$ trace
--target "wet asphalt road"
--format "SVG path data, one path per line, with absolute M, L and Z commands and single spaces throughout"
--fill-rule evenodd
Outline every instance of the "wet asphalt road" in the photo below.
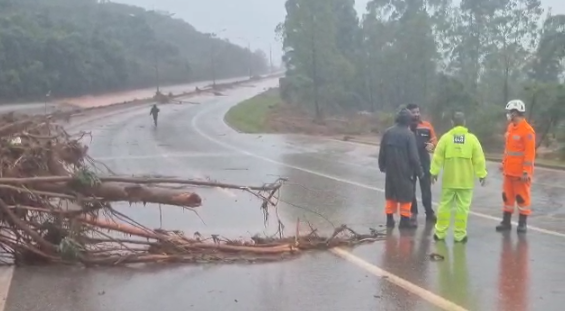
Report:
M 248 97 L 275 83 L 271 81 L 227 92 L 228 97 L 198 97 L 199 105 L 162 105 L 158 128 L 154 129 L 146 108 L 112 116 L 81 126 L 93 134 L 90 154 L 122 174 L 156 174 L 195 178 L 209 178 L 232 183 L 259 184 L 283 177 L 290 179 L 283 192 L 278 214 L 292 235 L 297 217 L 323 229 L 331 229 L 327 221 L 337 225 L 345 223 L 360 231 L 371 227 L 378 228 L 384 221 L 383 175 L 376 169 L 376 147 L 307 137 L 271 135 L 247 135 L 235 133 L 223 123 L 223 114 L 235 103 Z M 427 294 L 416 295 L 367 270 L 329 253 L 312 253 L 288 262 L 250 265 L 163 266 L 159 268 L 16 268 L 7 303 L 7 311 L 66 311 L 235 310 L 441 310 L 425 299 Z M 491 178 L 487 187 L 477 189 L 473 211 L 481 214 L 470 217 L 469 242 L 465 245 L 432 242 L 430 229 L 422 223 L 415 233 L 392 233 L 387 240 L 349 250 L 356 256 L 468 310 L 561 310 L 565 299 L 565 270 L 561 263 L 565 248 L 564 209 L 562 205 L 565 174 L 538 169 L 533 189 L 535 212 L 530 224 L 551 232 L 530 231 L 526 237 L 519 239 L 514 231 L 505 237 L 493 231 L 500 213 L 500 178 L 493 163 L 490 168 Z M 259 232 L 274 232 L 274 220 L 265 230 L 258 202 L 244 193 L 211 189 L 197 190 L 205 199 L 199 213 L 205 224 L 193 214 L 164 206 L 163 227 L 182 229 L 186 232 L 217 233 L 231 237 L 246 236 Z M 142 224 L 159 228 L 159 212 L 155 206 L 120 206 Z M 447 256 L 444 262 L 432 262 L 428 255 L 435 252 Z M 440 189 L 434 185 L 434 197 L 437 201 Z

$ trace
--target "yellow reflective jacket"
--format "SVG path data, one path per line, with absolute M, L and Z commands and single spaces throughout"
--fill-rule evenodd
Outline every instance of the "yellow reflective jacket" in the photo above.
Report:
M 452 129 L 441 137 L 435 149 L 431 165 L 430 172 L 432 176 L 437 176 L 443 168 L 442 185 L 443 188 L 456 189 L 473 189 L 474 187 L 476 178 L 485 178 L 487 174 L 485 156 L 478 138 L 474 134 L 470 133 L 466 127 L 458 126 Z

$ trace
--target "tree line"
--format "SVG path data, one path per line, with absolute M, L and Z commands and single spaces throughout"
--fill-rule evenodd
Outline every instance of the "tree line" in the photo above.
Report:
M 464 111 L 469 119 L 469 126 L 488 146 L 500 146 L 504 127 L 504 105 L 509 99 L 520 98 L 528 104 L 528 116 L 536 127 L 539 144 L 556 146 L 555 142 L 565 141 L 563 126 L 565 114 L 565 90 L 563 82 L 563 60 L 565 49 L 565 15 L 555 15 L 543 9 L 539 0 L 373 0 L 368 3 L 365 12 L 359 16 L 354 8 L 355 0 L 286 0 L 286 19 L 278 26 L 277 31 L 282 39 L 285 53 L 283 59 L 288 71 L 283 94 L 286 100 L 306 105 L 319 119 L 328 114 L 363 110 L 381 113 L 391 112 L 408 103 L 418 103 L 439 129 L 446 130 L 451 113 L 456 110 Z
M 141 88 L 163 84 L 183 83 L 196 80 L 208 80 L 265 73 L 268 61 L 262 51 L 251 51 L 217 38 L 212 34 L 201 33 L 189 24 L 168 14 L 145 10 L 138 7 L 96 0 L 0 0 L 0 101 L 43 98 L 47 94 L 54 96 L 71 96 L 135 88 Z

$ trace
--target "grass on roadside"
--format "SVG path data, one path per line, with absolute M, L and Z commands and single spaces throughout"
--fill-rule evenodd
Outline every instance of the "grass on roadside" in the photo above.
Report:
M 242 102 L 233 107 L 226 113 L 225 120 L 228 125 L 237 130 L 244 133 L 260 133 L 269 132 L 269 128 L 266 121 L 270 111 L 280 102 L 279 94 L 277 89 L 271 89 L 252 98 Z
M 237 131 L 254 134 L 263 133 L 268 133 L 273 131 L 268 122 L 269 115 L 281 102 L 278 89 L 271 89 L 267 91 L 240 103 L 233 107 L 226 113 L 225 118 L 226 123 Z M 565 170 L 565 161 L 561 161 L 557 160 L 538 157 L 536 161 L 537 166 L 561 170 Z M 502 155 L 500 154 L 486 153 L 487 160 L 496 162 L 501 161 Z M 355 139 L 351 139 L 351 141 L 366 144 L 377 144 L 377 142 L 367 141 Z

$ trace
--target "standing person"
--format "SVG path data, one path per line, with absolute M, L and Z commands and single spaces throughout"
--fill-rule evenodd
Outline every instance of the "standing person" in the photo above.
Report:
M 531 213 L 530 204 L 531 206 L 531 181 L 534 170 L 534 163 L 536 152 L 536 135 L 534 129 L 525 119 L 524 115 L 526 110 L 524 102 L 520 100 L 511 100 L 506 104 L 507 118 L 510 122 L 505 135 L 505 149 L 502 163 L 500 168 L 504 176 L 502 197 L 504 202 L 503 213 L 503 220 L 496 228 L 497 231 L 507 231 L 511 230 L 511 219 L 515 209 L 515 205 L 518 205 L 519 217 L 517 230 L 518 234 L 527 232 L 527 218 Z
M 419 180 L 423 206 L 425 210 L 427 222 L 435 223 L 437 219 L 432 206 L 431 177 L 429 172 L 430 168 L 430 155 L 429 153 L 433 151 L 437 143 L 437 139 L 435 131 L 431 123 L 422 120 L 421 117 L 420 107 L 415 104 L 409 104 L 407 107 L 413 115 L 413 121 L 411 125 L 411 129 L 416 136 L 416 140 L 418 149 L 419 157 L 423 168 L 424 174 Z M 416 195 L 414 195 L 411 209 L 412 215 L 412 221 L 417 225 L 418 205 Z M 415 190 L 416 179 L 414 179 L 414 188 Z
M 421 176 L 423 174 L 418 155 L 415 137 L 409 128 L 411 122 L 412 116 L 409 110 L 403 109 L 398 114 L 395 120 L 396 124 L 390 128 L 386 130 L 381 140 L 378 160 L 380 171 L 386 173 L 385 182 L 386 212 L 387 218 L 387 227 L 392 229 L 395 225 L 394 216 L 400 205 L 400 211 L 401 219 L 399 224 L 399 228 L 404 229 L 416 228 L 410 220 L 411 214 L 411 204 L 414 194 L 414 184 L 413 180 L 414 176 Z
M 430 171 L 432 182 L 437 181 L 439 173 L 443 169 L 441 200 L 437 211 L 438 217 L 435 227 L 434 240 L 445 240 L 450 223 L 453 209 L 454 211 L 454 238 L 456 242 L 467 242 L 467 223 L 469 211 L 472 202 L 475 177 L 479 178 L 481 185 L 484 185 L 487 174 L 485 156 L 478 138 L 465 127 L 465 118 L 463 113 L 457 111 L 452 118 L 453 128 L 441 137 L 434 152 Z
M 150 114 L 153 118 L 155 127 L 157 126 L 158 115 L 160 111 L 160 110 L 155 103 L 152 108 L 151 107 Z

